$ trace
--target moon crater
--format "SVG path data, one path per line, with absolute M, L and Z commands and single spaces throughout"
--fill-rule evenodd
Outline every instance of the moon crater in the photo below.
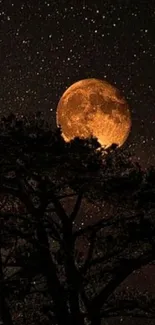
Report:
M 75 137 L 86 138 L 93 136 L 97 138 L 101 146 L 108 147 L 113 143 L 117 143 L 120 147 L 126 140 L 129 134 L 131 126 L 131 118 L 128 104 L 125 99 L 117 89 L 105 81 L 92 78 L 90 79 L 85 79 L 77 82 L 70 86 L 64 93 L 60 99 L 57 108 L 57 112 L 56 121 L 58 126 L 61 126 L 63 136 L 66 141 L 70 141 Z

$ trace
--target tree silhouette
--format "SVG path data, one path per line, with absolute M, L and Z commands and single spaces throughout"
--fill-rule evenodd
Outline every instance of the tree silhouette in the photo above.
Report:
M 118 295 L 117 290 L 123 282 L 134 271 L 155 260 L 154 242 L 155 238 L 154 205 L 155 179 L 155 172 L 153 167 L 144 172 L 125 149 L 121 149 L 114 145 L 107 150 L 102 149 L 96 139 L 92 138 L 87 140 L 76 139 L 66 144 L 61 135 L 61 130 L 51 131 L 40 116 L 33 116 L 31 121 L 26 118 L 19 120 L 13 115 L 0 121 L 0 224 L 0 248 L 0 314 L 3 324 L 82 324 L 99 324 L 111 316 L 124 315 L 155 317 L 154 302 L 154 297 L 130 296 L 122 290 Z M 82 217 L 82 206 L 83 202 L 90 206 L 94 215 L 93 221 L 80 226 L 77 216 Z M 100 206 L 101 216 L 100 220 L 95 219 L 96 206 Z M 113 213 L 112 218 L 108 210 L 111 205 Z M 70 198 L 72 202 L 72 210 L 69 206 Z

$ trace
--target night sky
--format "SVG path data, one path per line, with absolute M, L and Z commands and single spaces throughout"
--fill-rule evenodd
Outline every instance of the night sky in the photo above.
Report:
M 22 116 L 33 112 L 42 111 L 43 115 L 51 124 L 52 130 L 56 125 L 55 118 L 57 104 L 62 94 L 72 83 L 85 78 L 94 78 L 105 79 L 116 87 L 123 93 L 129 104 L 132 116 L 132 130 L 128 140 L 129 145 L 137 158 L 144 167 L 155 162 L 155 39 L 155 0 L 113 0 L 87 1 L 77 0 L 71 1 L 55 0 L 0 0 L 0 76 L 1 80 L 0 95 L 0 116 L 12 113 Z M 148 279 L 153 274 L 151 269 L 149 274 Z M 144 276 L 141 283 L 146 284 Z
M 155 95 L 154 91 L 155 85 L 155 39 L 154 35 L 155 27 L 155 4 L 153 0 L 131 1 L 127 0 L 113 1 L 96 1 L 98 5 L 90 1 L 56 1 L 50 0 L 46 1 L 32 0 L 34 1 L 1 0 L 0 5 L 0 74 L 1 78 L 0 97 L 0 110 L 1 116 L 10 112 L 21 115 L 42 111 L 46 119 L 55 127 L 55 114 L 58 101 L 63 92 L 73 83 L 81 79 L 93 77 L 106 80 L 123 92 L 131 108 L 133 128 L 129 138 L 129 143 L 134 149 L 134 153 L 144 166 L 155 162 Z

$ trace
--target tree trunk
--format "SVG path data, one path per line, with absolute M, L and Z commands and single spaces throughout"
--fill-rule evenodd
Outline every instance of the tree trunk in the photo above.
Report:
M 13 323 L 11 315 L 9 308 L 5 299 L 2 290 L 0 293 L 0 316 L 3 323 L 1 324 L 6 325 L 13 325 Z M 1 291 L 1 287 L 0 289 Z
M 81 283 L 80 275 L 77 270 L 74 261 L 74 244 L 72 236 L 72 224 L 70 221 L 66 222 L 63 231 L 63 237 L 64 259 L 64 263 L 66 272 L 67 280 L 69 290 L 69 302 L 72 320 L 73 325 L 84 325 L 84 319 L 81 313 L 79 303 L 79 290 Z
M 97 316 L 93 316 L 92 318 L 91 316 L 91 325 L 100 325 L 101 323 L 101 318 Z
M 63 291 L 56 273 L 56 268 L 51 256 L 49 248 L 49 245 L 47 235 L 43 225 L 39 224 L 38 226 L 37 233 L 39 245 L 39 248 L 41 256 L 41 268 L 44 275 L 45 275 L 49 292 L 53 299 L 54 305 L 54 309 L 56 318 L 59 325 L 67 325 L 65 324 L 71 325 L 70 315 L 67 306 L 66 302 L 66 298 Z
M 9 307 L 6 300 L 5 294 L 4 277 L 3 272 L 2 263 L 1 248 L 0 250 L 0 316 L 2 321 L 4 325 L 13 325 L 12 317 L 10 312 Z
M 84 322 L 83 316 L 81 314 L 79 306 L 79 302 L 78 298 L 77 291 L 73 290 L 70 290 L 70 298 L 69 296 L 70 308 L 71 312 L 72 324 L 77 325 L 82 325 L 86 324 Z

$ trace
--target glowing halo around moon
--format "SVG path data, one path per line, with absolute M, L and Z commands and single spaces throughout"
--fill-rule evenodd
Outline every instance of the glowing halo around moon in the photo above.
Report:
M 56 118 L 57 126 L 61 127 L 63 139 L 67 142 L 77 137 L 82 138 L 86 138 L 93 136 L 97 138 L 99 143 L 106 148 L 115 143 L 119 146 L 123 145 L 129 134 L 131 127 L 131 118 L 128 104 L 125 99 L 116 88 L 105 81 L 93 78 L 78 81 L 71 85 L 64 93 L 58 102 Z

